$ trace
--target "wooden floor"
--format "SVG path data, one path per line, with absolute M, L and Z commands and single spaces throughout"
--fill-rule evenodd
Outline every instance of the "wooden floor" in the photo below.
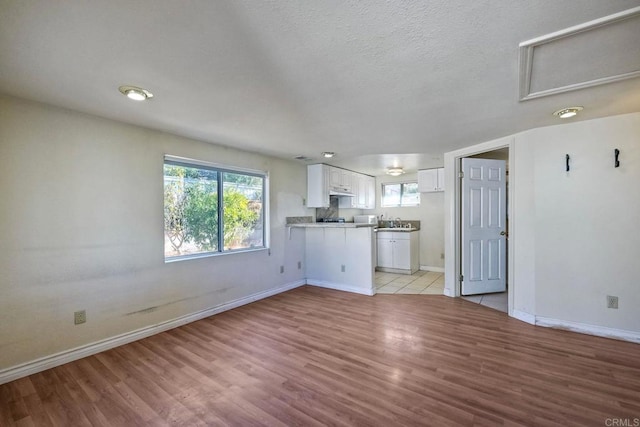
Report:
M 279 425 L 283 426 L 346 425 L 388 426 L 403 425 L 470 425 L 611 426 L 614 419 L 632 423 L 640 418 L 640 345 L 528 325 L 488 308 L 459 299 L 430 295 L 379 295 L 370 297 L 307 286 L 0 386 L 0 425 L 72 426 L 91 425 L 122 426 L 149 425 Z

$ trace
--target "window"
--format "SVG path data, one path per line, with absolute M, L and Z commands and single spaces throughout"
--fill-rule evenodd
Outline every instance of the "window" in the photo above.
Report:
M 420 194 L 418 191 L 418 186 L 417 182 L 406 182 L 404 183 L 398 183 L 382 184 L 382 207 L 396 207 L 419 206 L 420 202 Z
M 265 173 L 244 171 L 166 156 L 164 164 L 164 246 L 165 260 L 190 256 L 257 249 L 266 247 L 265 228 L 265 198 L 267 177 Z

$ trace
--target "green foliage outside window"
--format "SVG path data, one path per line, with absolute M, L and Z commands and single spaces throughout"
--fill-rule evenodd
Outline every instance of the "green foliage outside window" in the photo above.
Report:
M 165 256 L 169 257 L 199 253 L 220 251 L 219 242 L 220 225 L 219 220 L 219 190 L 222 186 L 223 239 L 224 251 L 264 246 L 262 229 L 263 189 L 264 177 L 181 166 L 165 164 L 164 204 L 165 234 Z M 222 178 L 225 184 L 220 186 L 218 182 Z

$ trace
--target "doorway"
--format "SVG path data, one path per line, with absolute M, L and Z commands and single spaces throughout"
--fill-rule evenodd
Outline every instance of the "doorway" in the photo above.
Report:
M 461 158 L 460 225 L 460 247 L 461 273 L 460 277 L 461 295 L 464 299 L 508 313 L 507 249 L 508 229 L 507 209 L 508 205 L 507 191 L 509 148 L 500 149 Z
M 463 158 L 484 158 L 506 160 L 508 167 L 508 176 L 513 178 L 514 172 L 514 156 L 513 137 L 508 137 L 459 150 L 445 154 L 445 174 L 446 186 L 453 190 L 445 193 L 445 295 L 452 297 L 462 297 L 462 242 L 461 229 L 462 225 L 461 204 L 462 185 L 459 176 L 462 171 L 461 166 Z M 480 304 L 505 311 L 504 303 L 506 299 L 506 310 L 511 316 L 513 312 L 513 296 L 516 288 L 513 279 L 513 257 L 507 255 L 506 264 L 506 274 L 507 292 L 501 295 L 495 294 L 488 294 L 472 296 L 469 299 Z M 512 178 L 510 183 L 507 187 L 504 208 L 506 212 L 505 224 L 506 232 L 512 231 L 515 223 L 513 216 L 509 214 L 511 210 L 510 204 L 513 200 L 514 189 Z M 513 240 L 513 234 L 506 239 L 505 254 L 512 254 Z

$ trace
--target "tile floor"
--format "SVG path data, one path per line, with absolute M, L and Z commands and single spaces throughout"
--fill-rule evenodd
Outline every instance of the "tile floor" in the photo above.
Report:
M 444 290 L 444 273 L 425 271 L 419 271 L 411 275 L 388 273 L 375 271 L 375 283 L 377 290 L 377 294 L 431 294 L 442 295 Z M 508 307 L 507 292 L 461 297 L 466 300 L 475 303 L 504 312 L 508 312 Z
M 433 294 L 442 295 L 444 288 L 444 273 L 425 271 L 419 271 L 411 275 L 388 273 L 375 271 L 375 283 L 378 294 Z

